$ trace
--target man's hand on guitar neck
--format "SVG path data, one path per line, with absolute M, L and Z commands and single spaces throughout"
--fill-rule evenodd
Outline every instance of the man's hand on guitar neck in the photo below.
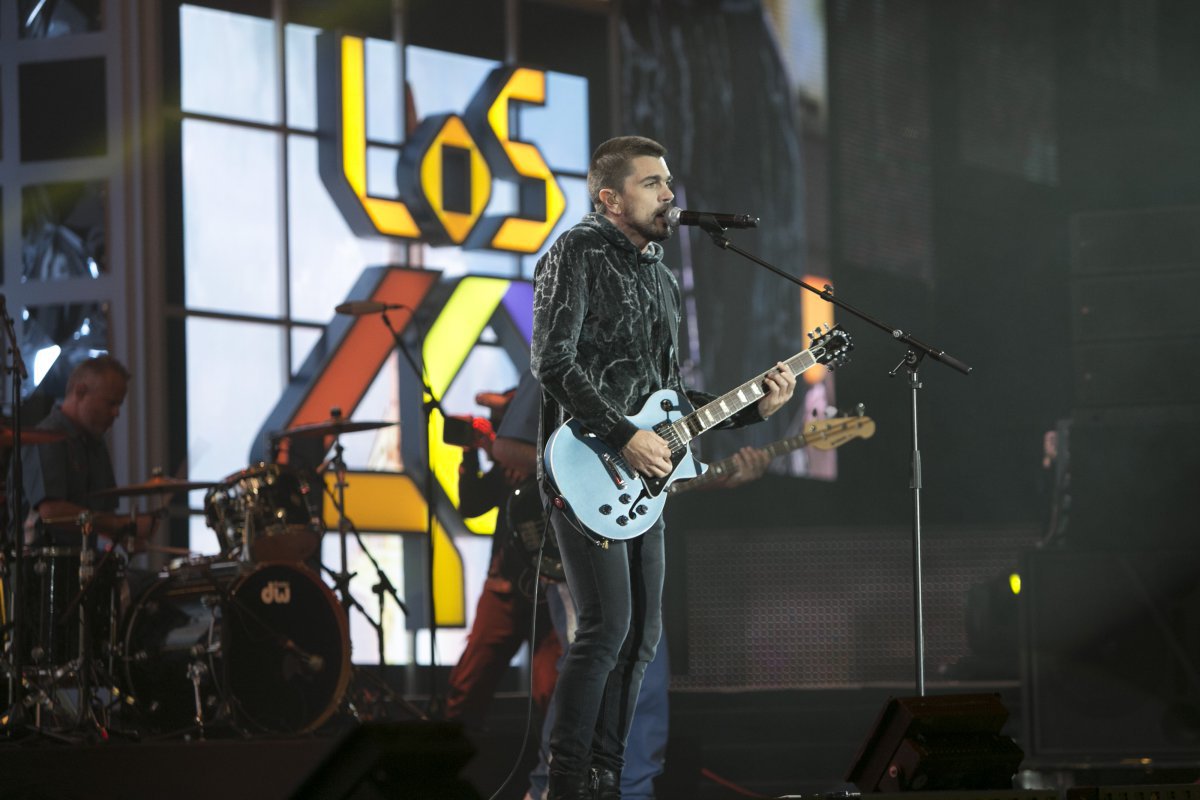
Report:
M 745 446 L 733 455 L 734 469 L 732 473 L 724 477 L 720 485 L 726 488 L 730 488 L 748 483 L 756 480 L 764 474 L 772 459 L 771 455 L 765 450 L 749 446 Z
M 764 388 L 767 394 L 758 402 L 758 410 L 764 420 L 769 417 L 792 398 L 796 385 L 796 377 L 788 366 L 782 361 L 776 363 L 776 369 L 768 372 L 764 379 Z
M 628 464 L 641 474 L 654 477 L 664 477 L 670 474 L 672 469 L 671 452 L 665 440 L 651 430 L 639 429 L 624 447 L 622 453 Z

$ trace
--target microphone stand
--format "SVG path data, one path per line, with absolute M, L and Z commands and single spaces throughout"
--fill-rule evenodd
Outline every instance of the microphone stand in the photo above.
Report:
M 888 374 L 893 377 L 903 368 L 908 372 L 911 395 L 911 428 L 912 442 L 910 488 L 912 492 L 912 537 L 913 571 L 914 627 L 917 695 L 925 695 L 922 573 L 921 548 L 921 508 L 922 466 L 918 435 L 918 390 L 923 387 L 918 374 L 921 362 L 926 355 L 965 375 L 971 372 L 972 368 L 941 350 L 920 340 L 898 328 L 882 321 L 835 296 L 833 287 L 827 284 L 820 290 L 739 247 L 732 244 L 725 236 L 725 229 L 710 214 L 700 219 L 700 227 L 707 232 L 718 247 L 735 253 L 835 305 L 878 328 L 907 347 L 904 357 Z
M 7 353 L 3 366 L 11 378 L 12 427 L 13 431 L 10 503 L 10 533 L 7 544 L 13 549 L 13 569 L 6 584 L 11 591 L 12 605 L 10 610 L 12 627 L 10 640 L 11 654 L 8 694 L 9 707 L 8 725 L 13 731 L 24 725 L 24 709 L 23 684 L 25 633 L 23 627 L 25 606 L 23 561 L 24 557 L 23 522 L 20 516 L 24 503 L 21 432 L 21 384 L 28 376 L 26 365 L 22 357 L 12 318 L 8 313 L 6 298 L 0 293 L 0 320 Z
M 444 414 L 440 402 L 429 383 L 423 364 L 419 367 L 397 329 L 392 325 L 385 309 L 380 311 L 381 319 L 391 334 L 398 350 L 421 383 L 427 400 L 422 403 L 424 427 L 425 457 L 424 494 L 427 504 L 426 527 L 427 557 L 428 609 L 430 640 L 430 685 L 431 707 L 440 708 L 440 687 L 435 668 L 437 623 L 434 584 L 434 544 L 435 490 L 432 463 L 432 443 L 430 437 L 430 425 L 432 413 L 435 409 Z M 415 665 L 417 657 L 414 646 L 413 661 Z

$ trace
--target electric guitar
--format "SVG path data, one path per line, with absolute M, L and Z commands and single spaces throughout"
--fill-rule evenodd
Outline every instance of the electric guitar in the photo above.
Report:
M 870 438 L 875 433 L 875 422 L 868 416 L 844 416 L 835 418 L 811 420 L 806 424 L 802 433 L 775 442 L 760 448 L 773 459 L 786 453 L 808 446 L 822 450 L 832 450 L 856 438 Z M 672 495 L 696 489 L 713 482 L 735 470 L 735 460 L 732 456 L 711 464 L 705 473 L 694 478 L 672 484 L 667 492 Z
M 511 543 L 519 557 L 528 566 L 516 582 L 519 590 L 528 598 L 532 597 L 533 578 L 535 574 L 550 581 L 560 582 L 566 579 L 553 525 L 547 525 L 543 507 L 537 487 L 536 479 L 531 478 L 508 494 L 505 505 L 509 526 L 513 533 Z
M 672 471 L 665 477 L 645 477 L 636 472 L 619 453 L 573 418 L 555 430 L 547 440 L 542 464 L 563 503 L 562 508 L 584 527 L 607 539 L 625 540 L 641 535 L 659 518 L 665 505 L 668 487 L 676 480 L 695 477 L 708 469 L 691 454 L 690 441 L 766 396 L 764 380 L 769 370 L 696 410 L 691 412 L 687 399 L 672 389 L 660 389 L 649 396 L 637 414 L 626 417 L 639 429 L 652 430 L 666 441 L 671 451 Z M 833 367 L 844 364 L 853 345 L 848 334 L 838 326 L 809 334 L 813 345 L 784 362 L 796 376 L 820 363 Z

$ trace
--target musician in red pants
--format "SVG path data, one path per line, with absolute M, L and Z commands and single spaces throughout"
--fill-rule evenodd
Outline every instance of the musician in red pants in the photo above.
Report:
M 446 717 L 473 727 L 481 727 L 499 682 L 520 646 L 529 639 L 533 608 L 532 599 L 533 561 L 515 535 L 505 505 L 510 494 L 530 478 L 536 469 L 536 444 L 540 406 L 540 388 L 527 370 L 516 390 L 501 395 L 481 394 L 477 401 L 492 408 L 492 418 L 497 426 L 495 436 L 482 425 L 472 446 L 465 449 L 459 480 L 461 514 L 469 519 L 499 506 L 500 510 L 493 539 L 491 563 L 464 651 L 449 677 Z M 557 678 L 557 665 L 562 649 L 552 626 L 543 588 L 538 591 L 536 638 L 532 648 L 533 700 L 544 715 Z M 485 473 L 480 470 L 479 449 L 485 450 L 495 465 Z

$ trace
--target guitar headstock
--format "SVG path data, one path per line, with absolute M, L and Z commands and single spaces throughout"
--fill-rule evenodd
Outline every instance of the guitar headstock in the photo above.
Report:
M 831 369 L 844 365 L 848 361 L 850 351 L 854 348 L 850 335 L 837 324 L 831 328 L 826 324 L 823 328 L 819 327 L 808 334 L 812 343 L 809 349 L 817 363 L 825 365 Z
M 832 450 L 855 438 L 871 438 L 875 431 L 875 423 L 870 417 L 858 415 L 812 420 L 805 424 L 803 431 L 807 446 L 822 450 Z

